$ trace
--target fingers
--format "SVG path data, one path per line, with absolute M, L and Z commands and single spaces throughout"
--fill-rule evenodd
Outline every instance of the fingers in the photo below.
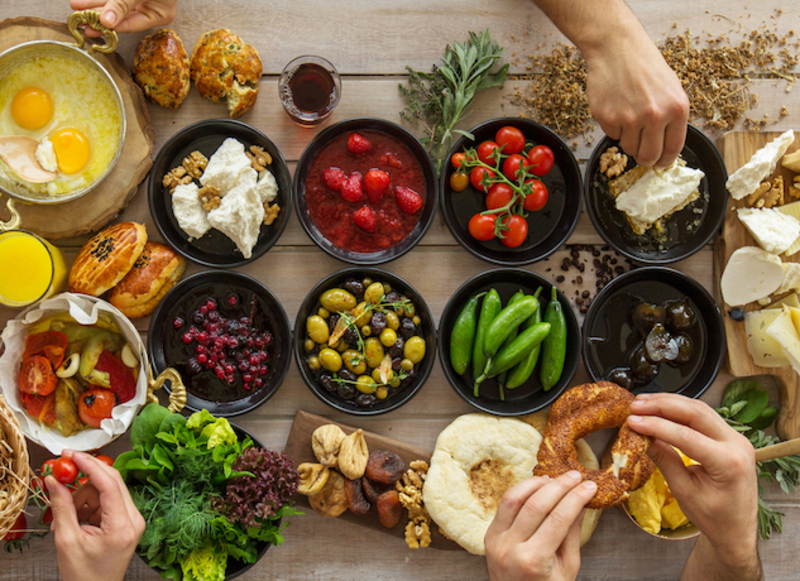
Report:
M 64 456 L 71 457 L 77 467 L 89 476 L 91 483 L 99 494 L 99 503 L 103 528 L 110 528 L 123 527 L 138 513 L 133 505 L 124 483 L 116 470 L 93 457 L 87 454 L 65 451 Z
M 495 516 L 490 526 L 493 533 L 503 532 L 509 529 L 514 522 L 521 508 L 530 497 L 550 480 L 549 477 L 532 477 L 521 482 L 507 491 L 502 498 Z
M 729 440 L 737 434 L 713 409 L 702 401 L 675 394 L 663 393 L 638 395 L 631 406 L 631 412 L 636 415 L 645 416 L 658 416 L 686 426 L 710 438 L 717 440 Z
M 663 169 L 672 165 L 682 150 L 685 142 L 687 131 L 688 114 L 679 120 L 671 122 L 666 128 L 664 136 L 664 147 L 661 156 L 654 166 L 659 169 Z
M 70 539 L 78 537 L 81 531 L 75 506 L 72 499 L 72 496 L 68 488 L 59 482 L 52 476 L 46 476 L 45 482 L 50 495 L 51 507 L 53 515 L 53 523 L 52 528 L 54 532 L 57 532 L 60 539 Z
M 669 484 L 673 494 L 681 495 L 681 491 L 687 490 L 691 490 L 692 484 L 692 478 L 691 474 L 676 451 L 668 444 L 662 441 L 656 440 L 648 451 L 648 455 L 658 467 Z
M 126 16 L 134 9 L 136 3 L 135 0 L 108 0 L 100 11 L 100 20 L 101 24 L 109 28 L 115 28 L 116 25 L 123 21 Z
M 564 570 L 568 572 L 572 572 L 576 575 L 580 568 L 580 555 L 581 533 L 582 526 L 586 511 L 582 510 L 571 526 L 567 535 L 559 549 L 560 556 Z
M 623 123 L 619 144 L 623 151 L 630 156 L 634 157 L 638 161 L 638 154 L 642 137 L 643 130 L 641 126 L 637 125 L 630 123 Z
M 579 552 L 580 542 L 580 530 L 581 520 L 580 516 L 587 503 L 593 498 L 597 491 L 597 483 L 588 480 L 581 482 L 579 472 L 578 477 L 565 475 L 553 481 L 553 485 L 544 488 L 541 493 L 552 493 L 547 499 L 551 504 L 542 523 L 530 537 L 529 544 L 537 547 L 546 554 L 555 554 L 559 549 L 566 550 L 572 547 L 575 552 Z M 577 538 L 572 538 L 567 542 L 571 534 L 577 534 Z M 569 482 L 558 483 L 563 479 L 569 479 Z M 556 490 L 557 484 L 561 484 L 560 488 Z
M 641 132 L 641 137 L 638 151 L 633 154 L 638 164 L 647 167 L 652 167 L 661 159 L 664 146 L 666 123 L 651 120 L 645 125 Z

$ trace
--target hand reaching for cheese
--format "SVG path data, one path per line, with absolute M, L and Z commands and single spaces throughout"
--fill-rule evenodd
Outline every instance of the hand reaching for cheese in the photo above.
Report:
M 632 404 L 628 425 L 638 432 L 656 438 L 649 452 L 666 479 L 672 492 L 689 520 L 699 527 L 702 533 L 686 565 L 683 578 L 714 580 L 730 579 L 753 580 L 761 579 L 761 567 L 757 551 L 757 530 L 758 496 L 754 449 L 746 438 L 731 428 L 711 407 L 700 401 L 673 394 L 640 394 Z M 701 464 L 686 466 L 672 446 L 676 447 Z
M 120 33 L 140 32 L 156 26 L 162 26 L 171 23 L 176 13 L 177 0 L 70 0 L 70 7 L 75 10 L 96 9 L 100 12 L 100 23 Z M 90 37 L 100 37 L 100 33 L 88 27 L 85 34 Z

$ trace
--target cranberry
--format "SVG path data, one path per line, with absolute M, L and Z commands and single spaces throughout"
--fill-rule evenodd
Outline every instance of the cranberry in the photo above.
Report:
M 196 353 L 200 354 L 201 353 L 206 353 L 207 350 L 206 349 L 204 345 L 200 344 L 198 344 L 195 349 Z
M 272 342 L 272 336 L 270 333 L 266 333 L 264 337 L 264 346 L 269 346 Z
M 228 376 L 229 375 L 233 374 L 235 370 L 234 369 L 233 365 L 229 364 L 226 364 L 224 367 L 225 372 Z
M 250 364 L 254 366 L 259 364 L 260 363 L 260 359 L 258 355 L 254 353 L 255 354 L 250 355 L 249 360 L 248 360 Z
M 261 387 L 263 384 L 263 380 L 259 377 L 254 380 L 254 383 L 256 387 Z
M 259 361 L 261 362 L 265 361 L 268 359 L 268 355 L 265 351 L 261 351 L 258 353 Z
M 215 311 L 211 311 L 213 312 L 209 312 L 208 317 L 209 321 L 216 322 L 220 319 L 219 313 Z
M 243 377 L 243 382 L 247 384 L 251 383 L 253 378 L 253 376 L 249 374 L 244 374 Z
M 248 369 L 250 373 L 255 375 L 258 374 L 258 367 L 254 365 L 251 365 Z
M 208 361 L 208 356 L 204 353 L 199 353 L 197 357 L 197 361 L 201 364 L 206 364 Z
M 261 337 L 256 337 L 254 340 L 254 346 L 258 348 L 261 348 L 263 345 L 263 341 Z
M 238 363 L 238 367 L 239 371 L 244 372 L 248 371 L 248 367 L 247 363 L 243 362 Z
M 205 315 L 208 313 L 208 309 L 206 305 L 204 305 L 199 308 L 199 313 L 200 311 L 201 315 Z
M 174 329 L 178 330 L 182 328 L 184 324 L 184 322 L 181 318 L 177 317 L 173 320 L 173 325 Z
M 265 365 L 261 365 L 258 370 L 259 375 L 266 375 L 268 371 L 268 367 Z
M 224 379 L 225 378 L 225 374 L 224 370 L 220 367 L 215 368 L 215 372 L 216 376 L 220 379 Z
M 222 350 L 225 346 L 225 340 L 220 337 L 216 337 L 213 342 L 215 349 L 220 350 Z
M 239 344 L 238 340 L 234 337 L 229 337 L 227 342 L 230 349 L 238 349 L 239 345 Z
M 238 298 L 236 294 L 231 294 L 228 298 L 227 300 L 229 305 L 233 307 L 234 306 L 236 306 L 238 302 Z
M 228 384 L 232 384 L 234 381 L 234 375 L 231 374 L 226 376 L 226 380 Z
M 208 311 L 215 311 L 217 307 L 216 301 L 213 301 L 215 300 L 209 298 L 206 302 L 204 306 L 206 307 Z
M 240 330 L 240 324 L 233 320 L 231 320 L 227 322 L 226 327 L 227 332 L 233 335 L 237 334 Z
M 188 345 L 192 342 L 193 338 L 192 334 L 188 332 L 187 332 L 183 334 L 182 339 L 184 343 Z

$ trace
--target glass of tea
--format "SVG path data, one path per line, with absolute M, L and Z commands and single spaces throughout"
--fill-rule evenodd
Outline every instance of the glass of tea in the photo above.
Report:
M 279 92 L 282 104 L 290 118 L 301 126 L 312 126 L 321 123 L 331 114 L 338 103 L 341 95 L 341 85 L 339 76 L 333 64 L 321 57 L 310 55 L 305 55 L 296 58 L 287 64 L 281 75 L 279 83 Z

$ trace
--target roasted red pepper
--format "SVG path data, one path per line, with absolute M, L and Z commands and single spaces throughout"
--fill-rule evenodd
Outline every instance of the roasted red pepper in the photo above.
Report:
M 110 390 L 116 395 L 118 403 L 122 404 L 133 399 L 136 393 L 136 383 L 132 371 L 108 350 L 104 350 L 100 355 L 96 365 L 95 369 L 109 374 Z

